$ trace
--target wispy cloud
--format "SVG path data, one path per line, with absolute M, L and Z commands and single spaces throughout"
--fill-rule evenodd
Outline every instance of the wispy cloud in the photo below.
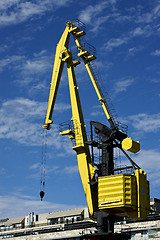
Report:
M 95 17 L 101 13 L 108 4 L 107 5 L 107 1 L 102 1 L 104 2 L 101 2 L 93 6 L 94 5 L 89 5 L 87 8 L 82 11 L 81 12 L 79 18 L 81 21 L 87 24 L 90 24 L 92 22 L 93 16 Z
M 39 170 L 40 166 L 40 163 L 35 163 L 29 167 L 31 168 L 29 169 L 33 170 L 38 168 Z
M 129 38 L 137 37 L 141 36 L 150 37 L 148 36 L 152 35 L 152 27 L 149 25 L 145 25 L 147 26 L 142 26 L 144 27 L 140 26 L 136 27 L 134 30 L 129 33 Z
M 36 53 L 35 53 L 30 57 L 25 56 L 17 55 L 8 56 L 0 60 L 0 71 L 4 71 L 8 70 L 13 72 L 16 73 L 16 80 L 13 82 L 18 84 L 18 87 L 23 87 L 32 84 L 32 88 L 27 88 L 29 93 L 30 93 L 41 90 L 46 90 L 47 86 L 46 85 L 45 79 L 46 73 L 51 72 L 52 70 L 52 61 L 53 56 L 48 55 L 47 51 L 45 50 L 41 50 L 40 52 Z M 38 80 L 41 79 L 41 81 Z
M 156 56 L 160 56 L 160 50 L 158 49 L 156 50 L 155 51 L 151 53 L 151 55 Z
M 112 38 L 107 41 L 104 45 L 104 46 L 107 51 L 112 51 L 113 49 L 114 48 L 119 47 L 125 44 L 128 44 L 130 40 L 131 41 L 133 38 L 140 37 L 149 37 L 152 33 L 152 28 L 148 25 L 142 28 L 143 27 L 137 27 L 129 32 L 127 32 L 121 36 L 117 38 Z
M 69 166 L 65 167 L 63 173 L 68 174 L 69 174 L 69 175 L 74 173 L 78 173 L 78 166 L 76 165 L 74 166 Z
M 54 0 L 50 1 L 51 0 L 46 0 L 40 1 L 36 0 L 33 2 L 25 0 L 1 0 L 0 3 L 0 26 L 3 26 L 17 24 L 25 21 L 34 16 L 41 16 L 45 14 L 46 12 L 50 11 L 54 11 L 59 7 L 64 6 L 70 2 L 72 1 L 70 0 L 62 0 L 58 1 Z
M 99 116 L 104 115 L 104 113 L 101 105 L 96 105 L 98 106 L 93 106 L 91 114 L 91 116 Z
M 8 48 L 7 44 L 1 44 L 0 47 L 0 52 L 4 52 L 7 48 L 8 50 Z
M 2 71 L 6 68 L 10 68 L 18 66 L 17 65 L 17 63 L 23 62 L 25 60 L 25 56 L 22 56 L 14 55 L 12 56 L 8 56 L 5 58 L 0 60 L 0 71 Z
M 0 60 L 0 71 L 2 71 L 6 69 L 7 68 L 11 69 L 11 68 L 15 70 L 19 70 L 21 74 L 26 76 L 30 75 L 41 74 L 47 71 L 51 66 L 51 60 L 52 60 L 51 56 L 48 55 L 46 50 L 42 50 L 38 53 L 34 53 L 32 57 L 31 58 L 24 56 L 18 55 L 8 56 L 3 59 Z
M 23 98 L 18 98 L 9 100 L 2 103 L 0 110 L 0 116 L 1 120 L 0 127 L 0 138 L 7 139 L 11 139 L 25 145 L 41 145 L 42 133 L 42 126 L 39 122 L 43 123 L 42 117 L 45 116 L 46 109 L 47 107 L 47 103 L 34 101 L 29 99 Z M 52 128 L 53 131 L 50 130 L 48 137 L 51 138 L 48 144 L 51 142 L 58 149 L 61 145 L 61 140 L 59 134 L 58 127 L 54 124 Z M 65 104 L 60 104 L 62 103 L 56 105 L 55 111 L 65 111 L 69 109 L 71 105 Z
M 103 1 L 98 3 L 99 4 L 94 5 L 90 5 L 80 13 L 79 18 L 80 20 L 86 24 L 88 24 L 92 25 L 92 30 L 90 31 L 96 32 L 101 26 L 104 23 L 109 19 L 110 15 L 102 15 L 102 12 L 108 7 L 112 8 L 115 5 L 116 1 L 117 0 L 111 0 L 107 1 Z
M 73 205 L 71 205 L 55 203 L 52 202 L 42 201 L 35 199 L 31 196 L 0 196 L 0 215 L 1 219 L 8 218 L 13 218 L 27 216 L 29 212 L 35 212 L 35 214 L 47 213 L 55 211 L 61 211 L 65 210 L 79 208 L 83 206 Z M 14 202 L 14 206 L 13 208 L 13 204 Z
M 142 168 L 143 169 L 148 172 L 153 172 L 157 168 L 158 173 L 160 170 L 160 161 L 159 163 L 160 152 L 159 152 L 156 150 L 151 149 L 153 150 L 148 149 L 150 150 L 142 150 L 136 155 L 135 156 L 135 160 Z
M 50 166 L 46 164 L 45 165 L 43 164 L 40 165 L 40 163 L 36 163 L 34 164 L 29 167 L 30 173 L 27 177 L 27 178 L 32 179 L 34 179 L 39 180 L 41 175 L 41 178 L 45 171 L 45 175 L 47 179 L 51 173 L 52 177 L 53 177 L 53 175 L 61 172 L 62 170 L 62 168 L 61 167 L 56 165 L 52 166 Z M 52 160 L 53 158 L 53 152 L 52 154 Z M 48 158 L 48 153 L 47 155 L 47 160 Z M 65 174 L 64 171 L 63 174 Z
M 127 8 L 123 9 L 123 15 L 122 13 L 119 9 L 117 5 L 118 1 L 114 0 L 109 0 L 111 1 L 102 1 L 97 4 L 93 5 L 95 4 L 90 5 L 80 13 L 79 18 L 80 20 L 89 25 L 90 24 L 92 28 L 90 30 L 96 32 L 101 29 L 107 21 L 110 21 L 113 25 L 113 23 L 118 24 L 122 24 L 124 21 L 128 23 L 132 21 L 132 24 L 134 21 L 135 26 L 135 30 L 134 30 L 129 33 L 129 38 L 127 35 L 124 37 L 120 37 L 121 41 L 123 40 L 126 44 L 126 39 L 124 40 L 124 38 L 130 39 L 133 37 L 148 35 L 148 36 L 152 34 L 155 30 L 157 31 L 159 27 L 158 23 L 158 19 L 160 15 L 160 5 L 159 3 L 147 12 L 145 8 L 139 4 L 135 7 L 128 9 Z M 117 38 L 116 37 L 115 42 Z
M 159 162 L 160 156 L 160 152 L 156 150 L 152 149 L 153 150 L 148 149 L 150 150 L 141 150 L 136 156 L 135 154 L 134 160 L 146 173 L 147 171 L 148 178 L 150 182 L 151 185 L 150 190 L 151 188 L 151 193 L 154 192 L 156 192 L 160 187 L 159 175 L 160 169 L 160 160 Z M 157 192 L 158 194 L 160 193 L 158 192 Z M 151 197 L 153 197 L 152 195 Z
M 40 163 L 35 163 L 29 167 L 30 173 L 27 177 L 27 178 L 39 180 L 40 179 L 40 175 L 45 172 L 46 178 L 48 178 L 59 175 L 70 175 L 77 174 L 78 172 L 78 165 L 65 166 L 63 167 L 60 165 L 51 165 L 45 164 L 45 166 L 42 164 L 41 166 Z M 71 151 L 72 151 L 70 155 L 73 154 L 72 148 L 69 146 Z M 3 175 L 3 168 L 0 172 L 0 174 L 2 173 Z M 52 154 L 52 160 L 53 158 L 53 152 Z M 47 155 L 47 159 L 49 159 L 48 157 L 48 153 Z M 5 174 L 5 169 L 4 172 Z M 64 156 L 63 157 L 64 159 Z
M 143 132 L 156 132 L 160 130 L 160 113 L 150 115 L 145 113 L 141 113 L 137 115 L 128 116 L 130 117 L 128 117 L 131 121 L 132 119 L 131 123 L 136 130 Z
M 127 91 L 127 88 L 131 86 L 134 82 L 134 79 L 130 78 L 128 79 L 123 79 L 116 82 L 114 88 L 114 93 L 117 94 L 121 92 Z
M 40 73 L 40 74 L 45 72 L 51 65 L 47 56 L 43 56 L 39 57 L 35 57 L 31 60 L 25 60 L 27 61 L 23 64 L 21 72 L 26 75 L 31 75 L 31 74 L 33 75 L 39 73 Z
M 128 56 L 133 56 L 143 48 L 141 47 L 131 47 L 133 48 L 129 48 L 128 51 Z
M 107 21 L 113 23 L 118 27 L 117 23 L 121 25 L 124 21 L 129 23 L 130 22 L 134 23 L 134 29 L 126 30 L 126 33 L 117 37 L 113 37 L 106 42 L 104 46 L 107 51 L 112 51 L 113 48 L 119 47 L 130 42 L 133 38 L 144 37 L 149 37 L 157 32 L 159 28 L 158 21 L 160 14 L 160 4 L 158 3 L 154 8 L 147 12 L 146 11 L 143 6 L 139 5 L 135 8 L 133 7 L 130 9 L 123 9 L 123 16 L 122 14 L 117 6 L 117 1 L 102 1 L 97 4 L 90 5 L 80 13 L 79 18 L 85 23 L 91 26 L 91 31 L 97 32 L 101 29 L 106 25 L 104 25 Z
M 118 47 L 122 45 L 127 43 L 129 38 L 126 36 L 119 38 L 112 38 L 106 42 L 104 46 L 106 50 L 111 51 L 113 48 Z
M 156 4 L 158 4 L 152 8 L 154 9 L 150 9 L 152 10 L 147 12 L 141 12 L 143 11 L 143 7 L 141 7 L 141 11 L 139 13 L 138 17 L 136 18 L 136 22 L 139 23 L 147 23 L 145 24 L 151 23 L 159 18 L 160 14 L 160 4 L 158 0 Z

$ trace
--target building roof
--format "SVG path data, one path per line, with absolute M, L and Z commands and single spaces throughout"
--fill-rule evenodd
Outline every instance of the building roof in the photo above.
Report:
M 39 214 L 39 220 L 37 221 L 41 222 L 44 222 L 45 220 L 54 218 L 65 217 L 74 216 L 83 214 L 84 210 L 84 208 L 81 208 L 77 209 L 70 210 L 55 212 L 49 213 Z M 21 224 L 25 219 L 25 217 L 18 217 L 20 218 L 4 219 L 0 220 L 0 226 L 10 226 L 14 224 Z
M 9 220 L 0 222 L 0 226 L 9 226 L 15 224 L 22 223 L 24 221 L 25 217 L 18 217 L 20 218 L 7 219 Z
M 84 210 L 84 208 L 80 208 L 80 209 L 69 210 L 57 212 L 53 212 L 48 214 L 47 219 L 55 218 L 62 217 L 73 216 L 82 214 L 82 213 Z

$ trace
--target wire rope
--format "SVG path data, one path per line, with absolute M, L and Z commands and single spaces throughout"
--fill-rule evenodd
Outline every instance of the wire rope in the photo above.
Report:
M 41 166 L 41 182 L 40 180 L 41 188 L 40 194 L 41 200 L 42 200 L 45 194 L 44 190 L 45 186 L 46 169 L 46 165 L 47 153 L 47 130 L 46 132 L 43 128 L 42 139 L 42 151 Z

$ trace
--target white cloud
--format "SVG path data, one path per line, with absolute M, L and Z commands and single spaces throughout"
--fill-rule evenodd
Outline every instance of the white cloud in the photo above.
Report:
M 154 56 L 160 56 L 160 50 L 158 49 L 156 50 L 151 54 Z
M 40 51 L 41 52 L 35 53 L 33 55 L 34 57 L 38 57 L 38 58 L 47 54 L 47 50 L 44 49 Z
M 52 66 L 52 60 L 51 56 L 48 56 L 46 50 L 42 50 L 38 53 L 34 53 L 32 58 L 30 59 L 25 59 L 20 65 L 20 62 L 18 67 L 21 72 L 21 74 L 27 76 L 35 75 L 41 75 L 43 73 L 47 72 L 47 70 L 50 70 Z
M 117 5 L 118 1 L 111 0 L 107 1 L 104 0 L 94 5 L 90 5 L 82 11 L 81 12 L 79 16 L 79 19 L 83 22 L 89 25 L 90 24 L 92 28 L 91 31 L 97 32 L 100 29 L 102 29 L 102 25 L 106 22 L 109 21 L 113 24 L 122 24 L 124 21 L 130 23 L 130 22 L 135 23 L 135 29 L 127 34 L 125 38 L 129 40 L 133 37 L 145 36 L 149 36 L 158 30 L 159 25 L 157 25 L 157 22 L 159 18 L 160 14 L 160 6 L 159 2 L 154 8 L 148 10 L 148 13 L 144 7 L 144 6 L 140 5 L 140 4 L 135 7 L 132 7 L 128 9 L 126 8 L 123 9 L 123 15 L 120 11 Z M 119 37 L 119 39 L 124 39 L 124 37 Z
M 55 166 L 57 165 L 52 166 L 46 165 L 46 162 L 44 165 L 44 163 L 46 160 L 42 159 L 45 161 L 41 163 L 41 166 L 40 163 L 36 163 L 32 165 L 29 167 L 30 173 L 30 174 L 26 177 L 31 179 L 35 179 L 39 180 L 41 175 L 41 178 L 43 178 L 45 173 L 45 176 L 48 178 L 50 175 L 51 174 L 53 178 L 54 173 L 55 174 L 63 173 L 62 172 L 62 168 L 59 166 Z M 47 153 L 47 160 L 50 158 L 48 156 L 49 154 L 52 155 L 52 160 L 53 158 L 53 152 L 51 153 Z M 63 174 L 65 174 L 64 171 Z
M 119 47 L 125 44 L 129 44 L 127 43 L 133 39 L 133 38 L 140 37 L 149 37 L 152 33 L 152 28 L 148 25 L 142 28 L 140 27 L 137 27 L 131 31 L 124 34 L 120 37 L 116 38 L 112 38 L 107 41 L 104 45 L 105 49 L 108 51 L 112 51 L 113 48 Z
M 118 18 L 119 20 L 117 21 L 121 21 L 126 17 L 122 16 L 120 16 L 120 14 L 116 12 L 116 8 L 115 8 L 117 0 L 109 0 L 107 1 L 102 1 L 97 4 L 93 5 L 90 5 L 82 11 L 81 12 L 79 16 L 79 19 L 83 22 L 87 24 L 90 24 L 92 27 L 91 31 L 95 32 L 100 29 L 101 29 L 101 25 L 111 19 L 113 19 L 116 21 Z M 121 17 L 121 19 L 119 18 Z
M 139 15 L 136 21 L 138 23 L 149 23 L 153 21 L 153 13 L 151 12 L 147 12 L 149 13 L 142 13 L 142 15 Z
M 147 132 L 156 132 L 160 130 L 160 113 L 150 115 L 145 113 L 139 113 L 141 114 L 129 116 L 129 118 L 131 121 L 132 119 L 131 124 L 133 124 L 134 128 L 140 131 Z
M 122 23 L 127 21 L 128 22 L 133 21 L 133 15 L 125 15 L 124 12 L 122 16 L 121 13 L 116 11 L 114 12 L 112 12 L 114 13 L 110 16 L 113 22 L 117 24 L 118 23 L 122 24 Z
M 139 36 L 144 34 L 144 29 L 140 28 L 142 27 L 138 27 L 134 29 L 132 33 L 132 34 L 134 37 Z
M 153 30 L 152 32 L 152 27 L 149 25 L 145 25 L 147 26 L 137 27 L 132 31 L 130 33 L 130 38 L 135 37 L 143 36 L 148 37 L 152 34 Z
M 44 113 L 44 109 L 46 105 L 46 104 L 30 100 L 31 99 L 23 98 L 18 98 L 10 100 L 9 100 L 3 103 L 2 106 L 2 112 L 3 110 L 7 112 L 8 110 L 9 116 L 14 117 L 12 116 L 16 116 L 18 118 L 24 118 L 28 119 L 32 117 L 39 117 Z
M 160 168 L 160 160 L 159 162 L 160 156 L 160 152 L 155 150 L 142 150 L 137 154 L 135 155 L 134 160 L 147 174 L 148 178 L 150 182 L 150 186 L 151 192 L 153 195 L 155 191 L 156 193 L 158 188 L 159 190 L 160 186 L 159 176 Z M 156 196 L 151 196 L 154 197 Z
M 71 205 L 55 203 L 44 201 L 39 201 L 35 199 L 31 196 L 0 196 L 0 217 L 1 219 L 8 218 L 13 218 L 27 216 L 29 212 L 33 212 L 36 214 L 47 213 L 55 211 L 61 211 L 70 209 L 74 209 L 82 207 L 83 206 Z M 13 206 L 14 203 L 14 208 Z
M 125 79 L 123 80 L 118 81 L 115 83 L 114 90 L 115 94 L 118 94 L 119 92 L 123 92 L 127 90 L 127 88 L 133 84 L 134 80 L 132 79 Z
M 1 44 L 0 47 L 0 53 L 5 51 L 8 47 L 7 44 Z
M 72 107 L 68 104 L 62 103 L 58 103 L 56 104 L 55 105 L 55 110 L 59 111 L 63 111 L 64 109 L 64 111 L 69 109 Z
M 90 30 L 93 32 L 98 32 L 96 31 L 100 29 L 102 24 L 106 22 L 109 18 L 109 16 L 100 16 L 102 17 L 98 17 L 98 18 L 93 26 L 94 27 Z
M 157 6 L 155 6 L 155 8 L 153 9 L 153 13 L 159 16 L 160 16 L 160 4 L 159 1 Z
M 96 110 L 98 111 L 93 111 L 91 112 L 91 116 L 101 116 L 102 115 L 103 117 L 104 113 L 103 112 Z
M 34 170 L 32 169 L 37 169 L 38 168 L 39 170 L 40 166 L 40 163 L 36 163 L 32 165 L 31 164 L 30 169 Z
M 11 139 L 25 145 L 41 145 L 42 133 L 42 128 L 41 124 L 43 124 L 43 117 L 45 114 L 47 107 L 47 103 L 34 101 L 29 99 L 23 98 L 16 98 L 16 99 L 5 101 L 2 105 L 0 109 L 0 116 L 1 120 L 0 127 L 0 138 L 7 139 Z M 48 144 L 51 144 L 57 148 L 60 148 L 61 142 L 57 125 L 54 124 L 49 132 L 48 137 L 51 138 Z M 70 105 L 66 104 L 60 104 L 56 104 L 55 111 L 64 111 L 70 108 Z M 39 125 L 39 121 L 41 122 Z
M 35 163 L 29 167 L 30 173 L 30 174 L 26 177 L 31 179 L 35 179 L 39 180 L 41 175 L 42 179 L 45 173 L 46 178 L 49 178 L 54 176 L 58 177 L 57 176 L 64 175 L 62 176 L 69 175 L 77 174 L 78 172 L 78 165 L 66 166 L 63 167 L 59 165 L 50 165 L 42 163 Z M 68 145 L 69 150 L 70 148 L 70 155 L 73 155 L 74 151 L 73 153 L 72 147 Z M 47 154 L 47 160 L 49 159 L 48 155 L 50 154 L 53 161 L 53 152 L 51 153 L 52 152 L 48 153 Z M 5 173 L 5 169 L 1 169 L 0 174 L 4 174 Z M 64 158 L 66 156 L 66 152 L 64 157 L 63 155 L 62 157 Z M 76 160 L 76 155 L 75 158 Z
M 102 12 L 107 5 L 107 1 L 102 1 L 104 2 L 101 2 L 93 6 L 94 5 L 89 5 L 87 8 L 82 11 L 81 12 L 79 18 L 81 21 L 87 24 L 88 24 L 92 23 L 93 16 L 95 17 Z
M 133 48 L 129 48 L 128 51 L 128 56 L 134 56 L 136 52 L 137 52 L 141 49 L 137 47 L 131 47 Z
M 68 166 L 64 168 L 63 173 L 64 174 L 70 174 L 68 175 L 75 173 L 79 172 L 78 171 L 78 166 L 76 165 L 74 166 Z
M 153 23 L 153 21 L 157 20 L 159 18 L 160 14 L 160 5 L 159 1 L 157 1 L 157 5 L 152 9 L 148 12 L 140 12 L 136 20 L 137 23 L 143 23 L 147 24 L 149 23 Z M 144 9 L 142 8 L 141 8 L 142 10 Z
M 128 39 L 128 37 L 123 37 L 119 38 L 113 38 L 107 41 L 104 46 L 106 50 L 111 51 L 113 48 L 118 47 L 122 45 L 127 43 Z
M 24 56 L 12 55 L 14 56 L 8 56 L 5 58 L 0 60 L 0 71 L 2 71 L 7 67 L 11 68 L 12 67 L 14 66 L 15 68 L 17 65 L 17 63 L 23 62 L 25 58 Z
M 3 26 L 17 24 L 25 21 L 32 17 L 37 15 L 40 16 L 46 13 L 46 12 L 55 10 L 58 7 L 64 6 L 70 2 L 72 0 L 62 0 L 58 1 L 54 0 L 42 0 L 44 1 L 35 0 L 31 2 L 32 1 L 22 0 L 1 0 L 0 3 L 0 26 Z
M 104 117 L 104 112 L 102 107 L 99 103 L 99 105 L 94 105 L 92 108 L 91 116 L 99 116 L 103 115 Z
M 1 10 L 5 10 L 9 8 L 14 5 L 18 4 L 20 1 L 21 0 L 1 0 L 0 3 L 0 8 Z
M 40 52 L 36 53 L 35 52 L 31 58 L 27 58 L 26 56 L 22 56 L 18 55 L 8 56 L 5 58 L 0 60 L 0 71 L 1 71 L 11 70 L 15 75 L 16 72 L 16 80 L 13 82 L 18 84 L 18 87 L 23 87 L 32 84 L 32 88 L 26 88 L 26 90 L 30 93 L 32 93 L 38 90 L 46 90 L 47 87 L 46 84 L 45 78 L 47 73 L 52 71 L 52 57 L 48 55 L 46 50 L 41 50 Z M 42 79 L 41 80 L 41 81 L 38 80 Z
M 149 172 L 153 172 L 153 171 L 157 172 L 158 171 L 159 173 L 160 169 L 160 160 L 159 162 L 160 156 L 160 152 L 159 152 L 155 150 L 141 150 L 140 152 L 136 154 L 134 159 L 136 163 L 142 167 L 145 171 L 149 173 Z
M 28 57 L 18 55 L 8 56 L 5 58 L 0 60 L 0 71 L 6 70 L 4 69 L 7 68 L 14 68 L 15 70 L 19 70 L 21 73 L 21 75 L 25 75 L 26 76 L 30 75 L 41 74 L 45 72 L 50 69 L 52 65 L 51 62 L 51 56 L 48 56 L 45 50 L 43 50 L 38 53 L 34 53 L 32 58 L 30 59 L 26 58 Z
M 23 66 L 23 69 L 22 70 L 25 75 L 32 74 L 41 73 L 47 70 L 45 69 L 48 69 L 48 65 L 49 65 L 47 60 L 46 57 L 44 57 L 40 59 L 28 60 L 27 60 Z
M 107 0 L 109 1 L 105 1 L 99 2 L 99 3 L 95 5 L 91 5 L 87 6 L 87 8 L 80 12 L 79 19 L 86 24 L 88 24 L 92 25 L 92 29 L 91 30 L 92 32 L 96 32 L 99 28 L 100 30 L 101 25 L 107 21 L 110 17 L 110 14 L 106 14 L 104 15 L 102 14 L 107 7 L 109 7 L 112 13 L 112 7 L 114 10 L 114 5 L 116 4 L 116 0 Z

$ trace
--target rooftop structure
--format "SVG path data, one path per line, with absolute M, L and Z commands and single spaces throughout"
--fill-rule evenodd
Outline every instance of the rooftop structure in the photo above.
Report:
M 0 239 L 28 240 L 33 239 L 42 239 L 46 240 L 57 239 L 68 239 L 66 240 L 74 239 L 79 240 L 85 238 L 83 237 L 94 235 L 97 231 L 96 227 L 97 223 L 89 218 L 88 208 L 81 208 L 77 209 L 55 212 L 41 214 L 37 215 L 33 212 L 29 213 L 28 216 L 10 219 L 8 218 L 0 220 Z M 134 221 L 131 219 L 125 219 L 121 222 L 117 222 L 115 225 L 115 232 L 118 234 L 128 234 L 132 240 L 139 239 L 160 239 L 160 200 L 155 198 L 150 199 L 151 211 L 146 221 Z M 125 239 L 124 237 L 120 239 Z
M 96 230 L 95 226 L 95 222 L 89 218 L 88 208 L 80 208 L 82 209 L 77 209 L 58 212 L 46 213 L 37 215 L 33 212 L 29 213 L 28 216 L 17 218 L 0 220 L 0 239 L 19 239 L 23 240 L 34 239 L 62 239 L 67 237 L 68 239 L 78 237 L 88 233 L 94 233 Z

